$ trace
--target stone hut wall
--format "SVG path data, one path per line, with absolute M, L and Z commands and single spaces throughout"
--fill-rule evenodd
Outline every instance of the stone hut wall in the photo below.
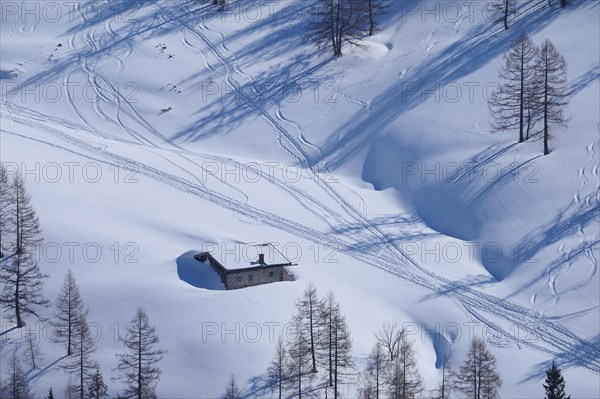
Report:
M 208 253 L 203 253 L 195 256 L 196 259 L 202 262 L 208 261 L 211 267 L 219 276 L 226 289 L 229 290 L 237 289 L 269 283 L 293 280 L 292 276 L 287 271 L 283 265 L 269 265 L 257 266 L 241 269 L 227 269 L 212 256 Z
M 262 266 L 253 268 L 227 271 L 225 285 L 227 289 L 236 289 L 276 282 L 289 280 L 289 275 L 283 266 Z

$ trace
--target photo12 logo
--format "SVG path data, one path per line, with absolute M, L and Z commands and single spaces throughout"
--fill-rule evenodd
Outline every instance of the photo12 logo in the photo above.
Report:
M 92 161 L 83 163 L 65 161 L 63 162 L 37 162 L 31 163 L 3 162 L 2 164 L 5 168 L 8 176 L 11 180 L 15 175 L 20 175 L 25 182 L 41 183 L 41 182 L 53 184 L 60 183 L 84 183 L 93 184 L 101 182 L 105 182 L 129 184 L 140 183 L 137 177 L 139 169 L 138 165 L 134 163 L 120 164 L 108 164 Z
M 99 2 L 91 1 L 87 2 L 75 1 L 3 1 L 0 1 L 0 21 L 4 24 L 12 21 L 24 24 L 45 22 L 48 23 L 55 23 L 59 22 L 66 23 L 94 22 L 106 21 L 125 22 L 132 19 L 141 6 L 143 2 L 131 1 L 107 1 Z
M 201 169 L 200 180 L 204 185 L 212 179 L 217 179 L 222 182 L 233 184 L 246 183 L 273 182 L 297 183 L 304 179 L 309 179 L 317 181 L 323 181 L 327 183 L 338 183 L 336 176 L 338 170 L 337 163 L 330 162 L 318 167 L 314 167 L 310 169 L 301 167 L 295 162 L 291 162 L 283 163 L 274 161 L 270 162 L 253 162 L 243 163 L 237 162 L 205 161 L 200 164 Z
M 318 243 L 312 243 L 306 247 L 297 242 L 290 241 L 285 243 L 277 242 L 262 243 L 214 242 L 207 242 L 202 244 L 201 252 L 207 252 L 224 265 L 231 264 L 250 264 L 257 261 L 262 253 L 267 264 L 298 263 L 302 261 L 314 263 L 326 263 L 335 264 L 339 263 L 339 249 L 330 245 L 325 245 Z
M 110 90 L 104 90 L 100 94 L 98 87 L 89 82 L 82 84 L 78 82 L 65 80 L 60 82 L 54 81 L 30 84 L 7 81 L 0 82 L 0 91 L 3 102 L 10 100 L 13 102 L 30 103 L 46 103 L 55 104 L 63 100 L 67 101 L 72 104 L 78 104 L 83 103 L 94 104 L 104 101 L 115 104 L 123 101 L 134 104 L 139 102 L 137 95 L 139 91 L 138 83 L 132 82 L 121 83 L 117 82 L 110 83 Z
M 139 251 L 139 244 L 132 242 L 118 243 L 120 242 L 107 243 L 71 241 L 59 242 L 49 241 L 51 242 L 44 242 L 36 246 L 34 253 L 34 257 L 37 262 L 42 261 L 52 264 L 96 264 L 100 263 L 121 264 L 136 264 L 140 262 Z

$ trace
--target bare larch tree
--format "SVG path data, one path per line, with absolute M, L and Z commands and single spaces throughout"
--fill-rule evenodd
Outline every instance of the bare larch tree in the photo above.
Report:
M 96 350 L 95 343 L 85 316 L 81 316 L 73 325 L 72 348 L 72 355 L 68 357 L 66 363 L 62 366 L 73 376 L 73 389 L 79 399 L 86 399 L 86 383 L 93 375 L 98 366 L 91 356 Z
M 317 346 L 318 344 L 317 337 L 321 329 L 320 320 L 320 316 L 322 312 L 323 302 L 318 298 L 316 286 L 311 281 L 305 290 L 301 298 L 296 302 L 297 314 L 301 323 L 301 327 L 305 332 L 299 336 L 308 341 L 306 343 L 310 350 L 311 361 L 312 365 L 311 372 L 316 373 L 317 371 Z
M 422 393 L 424 388 L 422 378 L 418 370 L 415 354 L 411 343 L 408 339 L 407 335 L 404 331 L 401 335 L 398 354 L 391 363 L 389 372 L 387 378 L 388 392 L 391 399 L 413 399 L 419 397 Z
M 55 303 L 56 311 L 54 316 L 50 323 L 53 328 L 53 338 L 55 342 L 64 343 L 67 350 L 67 356 L 72 356 L 72 341 L 76 323 L 87 315 L 87 309 L 85 309 L 75 277 L 71 270 L 67 270 L 63 285 Z
M 496 370 L 496 360 L 493 354 L 487 348 L 485 341 L 478 337 L 474 337 L 471 342 L 465 363 L 460 367 L 460 371 L 457 380 L 457 389 L 466 399 L 495 399 L 499 398 L 498 390 L 502 384 L 502 380 Z
M 550 131 L 552 127 L 565 127 L 567 120 L 564 114 L 564 110 L 568 103 L 565 93 L 566 83 L 567 83 L 566 74 L 567 63 L 564 57 L 560 55 L 553 44 L 550 40 L 545 40 L 542 45 L 540 50 L 538 63 L 536 69 L 541 88 L 541 95 L 540 112 L 543 125 L 542 130 L 544 145 L 544 155 L 549 154 L 549 141 L 552 137 Z
M 0 389 L 0 397 L 8 399 L 28 399 L 32 398 L 26 374 L 23 372 L 17 355 L 13 353 L 8 362 L 8 375 L 4 382 L 3 386 Z
M 489 107 L 493 120 L 492 127 L 494 131 L 502 131 L 514 129 L 519 129 L 519 142 L 523 142 L 525 138 L 525 131 L 530 129 L 532 120 L 536 111 L 538 100 L 538 93 L 537 76 L 535 72 L 535 64 L 537 60 L 539 51 L 527 35 L 521 34 L 510 46 L 504 55 L 504 64 L 499 75 L 504 81 L 491 95 L 489 101 Z
M 364 0 L 317 0 L 314 6 L 311 10 L 312 18 L 307 28 L 307 35 L 308 39 L 314 42 L 317 48 L 321 51 L 325 51 L 331 49 L 335 57 L 339 57 L 343 55 L 342 51 L 344 43 L 356 46 L 362 46 L 361 41 L 368 29 L 368 11 Z
M 285 391 L 285 383 L 290 377 L 290 371 L 288 363 L 287 352 L 282 336 L 280 336 L 277 342 L 275 355 L 269 366 L 267 373 L 268 379 L 272 386 L 278 390 L 278 398 L 282 399 Z
M 362 384 L 359 390 L 359 397 L 362 399 L 379 399 L 383 396 L 382 387 L 385 379 L 385 375 L 389 361 L 381 342 L 377 341 L 375 344 L 367 358 L 365 368 L 362 374 Z
M 0 272 L 0 282 L 4 286 L 0 298 L 0 303 L 9 314 L 9 319 L 16 321 L 17 328 L 21 328 L 24 324 L 23 319 L 24 315 L 33 315 L 41 319 L 36 308 L 48 306 L 49 302 L 43 295 L 43 285 L 42 280 L 47 276 L 41 273 L 36 257 L 36 251 L 42 241 L 39 221 L 31 203 L 31 198 L 26 191 L 23 179 L 18 173 L 14 180 L 11 196 L 14 206 L 11 216 L 11 222 L 15 228 L 14 255 L 10 262 L 6 262 Z
M 117 370 L 119 371 L 121 381 L 125 383 L 125 397 L 142 399 L 155 397 L 155 390 L 161 374 L 158 364 L 164 356 L 166 350 L 157 347 L 159 340 L 155 327 L 150 324 L 148 316 L 144 308 L 138 307 L 133 318 L 126 326 L 126 336 L 121 339 L 123 343 L 126 351 L 118 355 L 118 363 Z
M 399 324 L 395 319 L 392 323 L 384 323 L 380 331 L 375 334 L 375 337 L 382 347 L 387 353 L 389 361 L 394 361 L 398 355 L 400 347 L 400 344 L 404 335 L 404 331 Z

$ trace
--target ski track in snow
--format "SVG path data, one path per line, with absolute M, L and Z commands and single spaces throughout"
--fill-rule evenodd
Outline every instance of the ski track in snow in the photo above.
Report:
M 408 279 L 422 286 L 436 290 L 436 283 L 446 286 L 455 284 L 428 271 L 420 266 L 410 258 L 383 232 L 371 224 L 348 202 L 312 169 L 316 181 L 327 194 L 340 203 L 349 216 L 364 227 L 360 238 L 379 246 L 381 250 L 379 255 L 393 264 L 399 261 L 407 266 L 412 266 L 419 273 L 409 273 L 405 267 L 400 273 L 395 266 L 386 270 Z M 519 306 L 507 303 L 491 296 L 478 292 L 466 287 L 457 287 L 456 293 L 461 291 L 461 295 L 452 295 L 467 314 L 488 326 L 493 327 L 494 331 L 508 339 L 510 334 L 479 314 L 475 309 L 479 309 L 526 329 L 525 324 L 530 324 L 531 320 L 523 323 L 522 319 L 525 312 Z M 307 154 L 301 143 L 296 142 L 291 134 L 276 121 L 266 110 L 262 109 L 254 102 L 237 89 L 239 85 L 232 75 L 239 69 L 232 66 L 230 62 L 220 51 L 203 33 L 179 20 L 155 2 L 156 7 L 160 9 L 167 15 L 171 15 L 174 21 L 182 25 L 206 44 L 209 49 L 225 68 L 227 81 L 231 88 L 236 91 L 247 104 L 258 112 L 290 146 L 284 148 L 295 157 L 301 165 L 307 165 Z M 563 327 L 549 322 L 544 327 L 545 333 L 552 332 L 553 338 L 545 341 L 558 349 L 563 349 L 568 346 L 569 340 L 575 340 L 570 345 L 583 345 L 587 344 Z M 591 361 L 584 366 L 596 371 L 600 371 L 597 361 Z M 494 306 L 502 308 L 502 312 L 494 311 Z M 549 350 L 538 345 L 538 349 L 547 351 Z M 481 306 L 481 301 L 491 306 Z M 379 267 L 380 261 L 376 260 L 375 265 Z M 542 322 L 536 317 L 537 324 Z M 369 236 L 376 235 L 376 240 Z M 378 242 L 388 243 L 383 246 Z M 555 346 L 559 341 L 561 346 Z M 512 315 L 509 309 L 513 310 Z M 365 230 L 369 235 L 365 235 Z
M 593 206 L 593 201 L 599 202 L 598 193 L 598 187 L 592 188 L 592 193 L 586 193 L 589 186 L 589 180 L 586 174 L 586 170 L 593 170 L 597 167 L 599 162 L 595 148 L 597 145 L 600 149 L 600 141 L 589 144 L 586 149 L 589 156 L 585 165 L 578 169 L 578 176 L 581 183 L 578 189 L 574 194 L 574 203 L 577 207 L 582 208 Z M 582 225 L 577 225 L 577 233 L 581 238 L 578 246 L 585 246 L 585 254 L 589 264 L 589 269 L 587 274 L 580 282 L 576 283 L 571 282 L 571 286 L 562 291 L 557 293 L 555 287 L 552 287 L 553 294 L 559 296 L 582 288 L 590 283 L 597 274 L 599 266 L 597 260 L 589 243 L 599 239 L 599 234 L 596 232 L 590 236 L 586 234 Z M 557 270 L 556 277 L 561 276 L 568 278 L 566 271 L 573 265 L 569 262 L 566 267 Z M 585 198 L 583 202 L 580 199 Z
M 314 148 L 317 152 L 321 153 L 322 148 L 310 142 L 306 137 L 304 130 L 300 125 L 300 124 L 288 118 L 284 115 L 281 103 L 277 104 L 276 116 L 279 121 L 292 125 L 294 129 L 298 132 L 297 136 L 299 141 L 304 145 Z
M 414 282 L 428 288 L 433 288 L 431 279 L 453 285 L 453 283 L 434 274 L 421 267 L 404 253 L 386 234 L 371 224 L 354 208 L 326 182 L 313 171 L 317 178 L 316 182 L 334 199 L 340 202 L 350 217 L 361 223 L 366 231 L 377 236 L 385 243 L 390 245 L 380 246 L 383 255 L 392 248 L 391 260 L 401 260 L 417 269 L 421 274 L 425 274 L 430 279 L 425 279 L 421 276 L 413 275 Z M 297 160 L 304 165 L 308 165 L 307 161 L 308 157 L 301 145 L 293 140 L 292 136 L 282 127 L 275 122 L 267 111 L 262 109 L 246 97 L 242 96 L 245 101 L 257 111 L 282 135 L 296 153 Z M 217 58 L 221 61 L 227 72 L 227 79 L 232 89 L 236 90 L 235 80 L 231 75 L 236 70 L 229 65 L 228 61 L 210 41 L 200 32 L 178 20 L 174 19 L 198 36 L 209 48 Z M 495 327 L 494 331 L 506 338 L 510 338 L 510 334 L 483 317 L 471 307 L 466 306 L 466 295 L 457 297 L 453 295 L 459 304 L 470 316 L 474 317 L 486 325 Z M 461 291 L 485 298 L 497 306 L 520 308 L 516 305 L 505 303 L 498 299 L 485 294 L 461 287 Z M 577 337 L 564 327 L 548 323 L 544 327 L 546 333 L 550 331 L 559 332 L 573 338 Z M 522 322 L 518 323 L 508 315 L 488 310 L 488 312 L 525 328 Z M 599 373 L 600 363 L 597 359 L 583 365 Z M 522 320 L 524 312 L 517 312 L 517 320 Z M 577 344 L 586 345 L 585 341 L 576 338 Z M 155 6 L 161 9 L 168 14 L 168 12 L 155 3 Z M 554 343 L 557 341 L 551 340 L 546 343 Z M 404 268 L 402 273 L 407 273 Z M 563 350 L 566 346 L 560 346 Z M 474 306 L 473 302 L 468 304 Z M 540 323 L 539 319 L 535 320 Z
M 540 291 L 533 294 L 530 301 L 533 309 L 541 308 L 550 302 L 552 307 L 556 307 L 561 297 L 574 291 L 578 291 L 591 283 L 598 274 L 600 266 L 598 260 L 594 254 L 593 248 L 600 243 L 600 236 L 597 232 L 588 236 L 581 225 L 571 226 L 577 235 L 581 238 L 579 244 L 571 250 L 566 250 L 566 244 L 562 243 L 558 246 L 557 251 L 560 258 L 564 260 L 558 268 L 550 266 L 546 271 L 547 277 L 547 288 L 551 294 L 549 299 L 541 303 L 537 303 L 536 299 Z M 573 195 L 573 203 L 580 208 L 592 207 L 600 201 L 599 193 L 600 185 L 595 186 L 590 193 L 586 192 L 589 186 L 589 179 L 586 174 L 586 170 L 591 170 L 593 175 L 597 179 L 598 159 L 595 147 L 600 147 L 600 142 L 593 142 L 586 147 L 588 158 L 585 165 L 577 170 L 580 185 Z M 568 273 L 573 266 L 571 259 L 582 250 L 590 266 L 580 281 L 573 282 Z M 569 286 L 560 291 L 557 288 L 557 283 L 560 279 L 569 282 Z M 550 317 L 551 320 L 565 320 L 571 318 L 568 314 L 558 317 Z M 577 313 L 585 314 L 589 311 L 582 311 Z M 544 308 L 543 313 L 547 312 L 548 308 Z M 591 309 L 598 309 L 597 305 Z
M 463 310 L 475 320 L 487 326 L 501 338 L 509 341 L 514 338 L 512 333 L 505 330 L 481 314 L 485 313 L 518 327 L 538 338 L 537 342 L 525 342 L 524 344 L 551 355 L 555 353 L 546 346 L 552 347 L 559 351 L 574 345 L 588 345 L 584 341 L 558 323 L 531 314 L 522 307 L 452 282 L 422 268 L 409 258 L 403 262 L 395 256 L 382 252 L 369 251 L 367 254 L 355 249 L 356 242 L 345 237 L 336 237 L 319 231 L 229 198 L 176 175 L 164 172 L 129 158 L 118 155 L 74 137 L 63 133 L 58 129 L 48 126 L 44 116 L 39 120 L 17 116 L 15 111 L 22 115 L 25 109 L 15 109 L 13 104 L 3 104 L 7 117 L 15 122 L 27 125 L 46 132 L 59 139 L 77 147 L 81 152 L 38 139 L 11 132 L 6 133 L 47 144 L 99 162 L 110 164 L 134 164 L 140 173 L 167 185 L 200 198 L 287 232 L 311 242 L 319 242 L 344 251 L 346 254 L 415 284 L 452 297 Z M 589 357 L 582 366 L 596 372 L 600 369 L 598 359 L 594 355 L 593 348 L 590 348 Z M 547 346 L 538 343 L 544 342 Z
M 204 30 L 215 33 L 220 36 L 220 43 L 219 47 L 225 52 L 230 53 L 233 57 L 233 62 L 229 62 L 235 72 L 247 78 L 250 83 L 255 82 L 252 76 L 244 72 L 239 66 L 237 55 L 229 49 L 226 45 L 226 35 L 222 31 L 210 28 L 208 22 L 201 20 L 200 27 Z
M 439 294 L 451 297 L 469 317 L 485 325 L 497 334 L 498 342 L 514 340 L 514 334 L 495 323 L 493 319 L 501 320 L 535 336 L 537 341 L 518 342 L 533 349 L 552 355 L 572 347 L 586 348 L 578 354 L 582 358 L 579 365 L 597 373 L 600 372 L 600 362 L 597 349 L 560 324 L 560 320 L 577 316 L 575 312 L 558 319 L 545 318 L 520 306 L 448 280 L 424 268 L 405 254 L 392 238 L 372 223 L 331 185 L 320 176 L 316 167 L 309 167 L 306 147 L 311 144 L 301 138 L 301 134 L 296 138 L 283 127 L 282 122 L 299 128 L 295 122 L 286 119 L 281 111 L 274 117 L 238 89 L 239 85 L 232 75 L 237 74 L 248 77 L 221 52 L 228 51 L 225 45 L 217 47 L 200 31 L 179 20 L 158 4 L 153 4 L 203 42 L 225 69 L 227 82 L 247 104 L 272 126 L 282 147 L 302 165 L 312 171 L 316 184 L 343 208 L 344 216 L 330 209 L 310 195 L 279 181 L 280 188 L 291 190 L 290 195 L 297 195 L 300 203 L 305 201 L 318 208 L 312 212 L 323 212 L 332 220 L 346 224 L 353 223 L 359 227 L 360 234 L 350 237 L 327 234 L 247 204 L 247 199 L 239 201 L 208 189 L 197 179 L 191 180 L 165 172 L 94 145 L 83 139 L 66 134 L 50 124 L 67 129 L 79 128 L 108 139 L 113 139 L 97 132 L 81 117 L 84 126 L 72 124 L 20 107 L 8 102 L 1 106 L 7 118 L 14 122 L 41 130 L 67 144 L 61 145 L 9 131 L 4 131 L 14 136 L 43 143 L 90 159 L 109 164 L 134 164 L 139 168 L 139 172 L 164 184 L 287 232 L 311 242 L 325 243 L 342 250 L 348 255 Z M 158 142 L 152 141 L 125 124 L 119 116 L 116 122 L 140 145 L 156 150 L 178 152 L 184 160 L 200 155 L 186 151 L 168 140 L 137 111 L 135 107 L 114 88 L 108 79 L 89 65 L 84 64 L 83 68 L 90 76 L 99 96 L 116 110 L 117 115 L 122 113 L 152 135 Z M 357 242 L 371 244 L 380 250 L 366 253 L 354 249 Z M 91 46 L 95 46 L 93 34 L 88 33 L 85 38 Z M 101 118 L 111 120 L 98 106 L 95 110 Z M 478 161 L 484 163 L 499 154 L 494 153 Z M 166 150 L 160 146 L 166 142 L 172 149 Z M 215 72 L 206 56 L 206 66 Z M 116 94 L 114 101 L 109 97 Z
M 457 292 L 462 291 L 462 295 L 455 299 L 467 314 L 476 319 L 489 326 L 493 326 L 495 331 L 506 338 L 510 338 L 510 334 L 502 330 L 496 325 L 484 318 L 476 310 L 481 300 L 481 295 L 483 295 L 497 305 L 502 305 L 502 307 L 509 307 L 511 308 L 517 305 L 510 305 L 497 299 L 475 291 L 465 287 L 457 287 Z M 347 202 L 325 183 L 321 180 L 320 184 L 327 192 L 335 198 L 340 199 L 346 211 L 356 218 L 363 224 L 363 228 L 377 235 L 383 234 L 385 242 L 390 240 L 382 232 L 378 231 L 376 227 L 368 225 L 368 221 L 360 220 L 360 213 L 346 203 Z M 249 99 L 245 98 L 245 100 L 267 119 L 276 130 L 283 135 L 287 142 L 291 145 L 293 150 L 297 151 L 305 159 L 306 155 L 299 144 L 295 142 L 289 133 L 276 123 L 273 119 L 266 111 L 261 109 Z M 422 286 L 435 290 L 435 286 L 421 276 L 411 275 L 406 269 L 399 273 L 396 267 L 382 267 L 381 260 L 375 260 L 375 262 L 368 262 L 375 266 L 383 268 L 390 272 L 399 276 L 410 280 Z M 231 76 L 235 69 L 228 65 L 228 61 L 222 56 L 214 45 L 200 33 L 186 26 L 189 29 L 199 37 L 210 48 L 213 53 L 222 63 L 227 73 L 227 81 L 235 88 L 233 77 Z M 451 285 L 453 284 L 448 281 L 444 281 L 438 276 L 431 273 L 417 265 L 411 258 L 404 259 L 420 272 L 436 279 L 440 282 Z M 506 320 L 511 320 L 514 322 L 513 318 L 522 315 L 523 312 L 516 312 L 517 314 L 509 315 L 508 312 L 494 312 L 485 307 L 480 310 L 500 316 Z M 580 343 L 578 338 L 568 331 L 564 331 L 562 328 L 551 325 L 547 330 L 564 333 L 568 338 L 575 339 L 575 344 Z M 387 246 L 382 246 L 383 252 L 379 255 L 383 255 L 394 263 L 398 262 L 398 258 L 407 257 L 400 252 L 392 255 L 391 258 L 386 254 Z M 470 303 L 469 298 L 466 293 L 479 297 L 474 302 Z M 549 352 L 543 346 L 537 349 Z M 597 368 L 592 362 L 588 367 Z M 354 255 L 364 258 L 364 254 L 358 254 Z M 558 340 L 565 344 L 567 343 L 563 340 Z M 558 341 L 551 340 L 552 344 Z M 400 249 L 396 247 L 396 252 Z M 457 297 L 454 293 L 452 296 Z M 395 246 L 390 242 L 391 246 Z M 299 160 L 302 161 L 300 156 Z

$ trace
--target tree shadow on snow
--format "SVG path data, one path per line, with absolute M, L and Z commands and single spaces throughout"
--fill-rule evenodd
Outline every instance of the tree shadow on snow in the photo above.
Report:
M 532 35 L 542 30 L 558 18 L 581 7 L 598 7 L 598 3 L 584 2 L 577 2 L 564 9 L 557 7 L 544 7 L 531 11 L 513 23 L 509 30 L 505 30 L 500 24 L 484 23 L 474 27 L 461 39 L 428 58 L 411 69 L 413 73 L 395 83 L 384 92 L 372 100 L 372 111 L 365 115 L 363 111 L 338 128 L 323 145 L 320 153 L 312 157 L 310 163 L 314 165 L 324 162 L 333 162 L 340 165 L 351 159 L 390 124 L 402 114 L 423 103 L 423 96 L 432 97 L 436 87 L 443 87 L 472 73 L 503 53 L 509 44 L 523 32 Z M 343 149 L 338 145 L 341 140 L 345 143 Z
M 568 368 L 585 366 L 593 363 L 600 364 L 600 334 L 588 340 L 577 343 L 577 344 L 565 349 L 561 352 L 554 354 L 554 358 L 537 364 L 532 369 L 520 383 L 525 384 L 539 381 L 545 378 L 545 373 L 552 365 L 552 360 L 556 362 L 557 366 L 564 369 Z
M 67 358 L 67 354 L 63 356 L 58 358 L 42 368 L 31 370 L 27 373 L 27 379 L 30 383 L 37 380 L 50 372 L 59 369 L 56 366 L 63 360 Z

